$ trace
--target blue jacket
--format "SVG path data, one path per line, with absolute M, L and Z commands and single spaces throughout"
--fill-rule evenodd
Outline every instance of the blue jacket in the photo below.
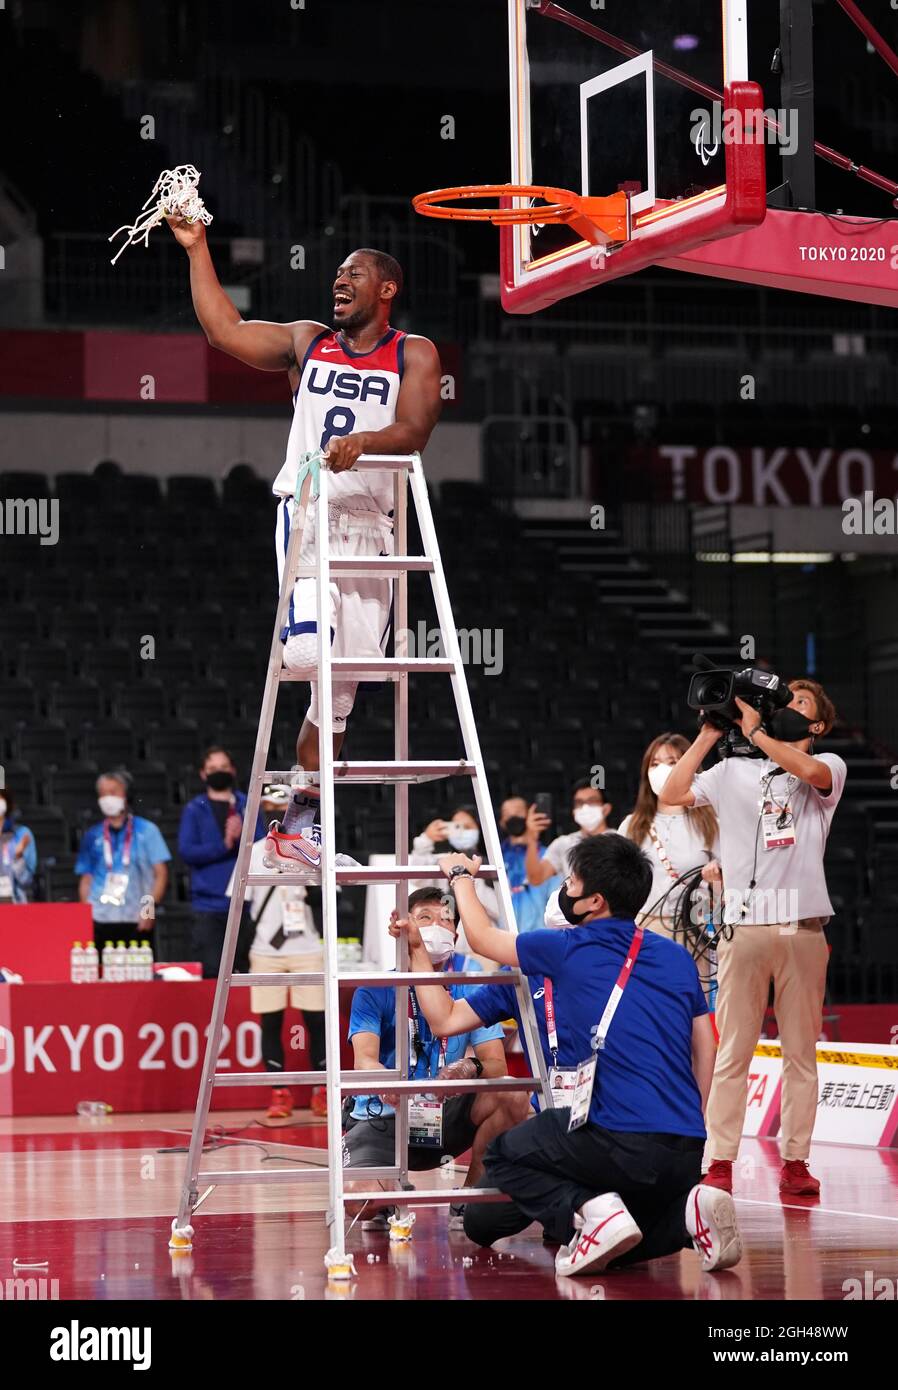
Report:
M 191 800 L 184 808 L 179 829 L 178 848 L 180 856 L 191 869 L 191 899 L 194 909 L 199 912 L 227 912 L 230 901 L 226 892 L 237 857 L 239 845 L 227 850 L 209 796 L 204 793 Z M 236 811 L 243 817 L 247 799 L 245 792 L 235 791 Z M 255 830 L 254 841 L 263 837 L 267 832 L 260 814 Z

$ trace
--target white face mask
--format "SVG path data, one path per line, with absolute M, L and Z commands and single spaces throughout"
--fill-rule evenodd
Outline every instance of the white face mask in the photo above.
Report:
M 573 818 L 577 825 L 587 832 L 594 831 L 604 820 L 607 813 L 605 806 L 588 803 L 578 806 L 573 813 Z
M 660 796 L 665 785 L 673 770 L 673 766 L 668 764 L 659 764 L 650 768 L 648 772 L 648 780 L 651 787 L 656 796 Z
M 453 824 L 449 827 L 447 835 L 448 842 L 457 852 L 467 852 L 475 849 L 479 840 L 479 831 L 475 828 L 467 828 Z
M 436 966 L 444 963 L 452 956 L 455 946 L 455 932 L 445 927 L 434 925 L 420 927 L 420 933 L 431 962 Z
M 0 798 L 0 819 L 5 818 L 7 811 L 7 803 L 4 798 Z
M 559 894 L 560 890 L 556 889 L 549 898 L 544 913 L 544 925 L 548 928 L 565 928 L 570 926 L 559 905 Z
M 99 808 L 105 817 L 116 817 L 124 811 L 126 803 L 123 797 L 115 795 L 107 795 L 99 798 L 98 801 Z

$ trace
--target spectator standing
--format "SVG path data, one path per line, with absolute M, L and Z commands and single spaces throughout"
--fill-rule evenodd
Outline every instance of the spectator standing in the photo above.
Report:
M 21 904 L 27 901 L 32 887 L 37 865 L 37 852 L 33 833 L 25 826 L 19 823 L 13 794 L 9 789 L 0 787 L 0 904 Z
M 584 778 L 574 784 L 572 795 L 572 817 L 578 827 L 576 831 L 557 836 L 540 856 L 539 835 L 551 825 L 550 819 L 531 806 L 527 821 L 528 850 L 526 862 L 528 877 L 531 883 L 538 886 L 554 875 L 566 877 L 570 869 L 570 857 L 574 849 L 586 840 L 608 831 L 608 818 L 613 808 L 602 789 L 594 787 L 590 779 Z
M 191 896 L 193 911 L 191 950 L 195 958 L 203 963 L 203 978 L 215 978 L 218 973 L 227 920 L 229 903 L 227 888 L 236 862 L 247 796 L 236 788 L 236 768 L 229 752 L 220 746 L 212 746 L 205 752 L 199 771 L 206 790 L 185 806 L 180 823 L 178 846 L 181 857 L 191 870 Z M 244 908 L 234 968 L 243 974 L 249 970 L 249 949 L 253 934 L 253 923 Z M 254 841 L 265 836 L 264 822 L 260 813 L 253 836 Z
M 252 973 L 324 972 L 323 944 L 309 904 L 306 889 L 299 885 L 246 886 L 245 900 L 250 909 L 254 930 L 249 961 Z M 250 991 L 250 1010 L 260 1016 L 264 1067 L 276 1078 L 285 1068 L 283 1028 L 287 1004 L 301 1011 L 307 1033 L 310 1070 L 325 1071 L 324 986 L 310 985 L 277 986 L 253 986 Z M 282 815 L 289 802 L 291 787 L 274 786 L 264 789 L 261 804 L 265 818 Z M 271 1119 L 289 1119 L 293 1112 L 293 1095 L 288 1087 L 274 1085 L 267 1117 Z M 320 1085 L 312 1090 L 311 1108 L 314 1115 L 327 1116 L 326 1090 Z M 252 847 L 250 872 L 264 873 L 265 840 L 259 840 Z M 230 897 L 236 876 L 232 873 L 226 894 Z
M 154 823 L 133 813 L 130 806 L 134 781 L 126 770 L 119 769 L 101 775 L 97 780 L 96 793 L 103 820 L 85 831 L 74 870 L 79 876 L 79 899 L 92 907 L 94 943 L 98 952 L 120 940 L 152 943 L 156 906 L 163 900 L 168 884 L 168 864 L 171 854 L 159 829 Z

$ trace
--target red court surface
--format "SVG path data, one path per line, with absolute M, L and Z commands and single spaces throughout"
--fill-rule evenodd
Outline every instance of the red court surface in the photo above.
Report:
M 433 1299 L 618 1300 L 845 1300 L 847 1280 L 898 1280 L 898 1151 L 817 1144 L 810 1164 L 823 1183 L 822 1199 L 780 1199 L 777 1188 L 779 1161 L 775 1141 L 746 1139 L 735 1172 L 735 1193 L 746 1252 L 738 1267 L 721 1275 L 702 1275 L 695 1255 L 689 1251 L 621 1273 L 556 1280 L 553 1250 L 544 1246 L 538 1226 L 484 1253 L 447 1227 L 447 1207 L 421 1207 L 411 1244 L 391 1247 L 386 1235 L 363 1233 L 357 1224 L 348 1238 L 359 1276 L 347 1287 L 328 1288 L 324 1270 L 326 1185 L 287 1187 L 219 1187 L 203 1202 L 194 1220 L 196 1235 L 193 1253 L 173 1260 L 166 1244 L 177 1204 L 192 1116 L 180 1114 L 85 1119 L 59 1117 L 0 1119 L 0 1277 L 45 1277 L 58 1299 L 199 1300 Z M 317 1166 L 323 1162 L 324 1127 L 305 1114 L 286 1127 L 260 1124 L 255 1112 L 221 1112 L 214 1122 L 230 1135 L 204 1157 L 204 1167 L 284 1167 L 291 1161 Z M 14 1262 L 46 1265 L 26 1272 Z

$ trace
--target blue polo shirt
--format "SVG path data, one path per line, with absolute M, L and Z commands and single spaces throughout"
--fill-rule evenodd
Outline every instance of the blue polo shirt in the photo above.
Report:
M 152 821 L 133 815 L 133 830 L 130 848 L 130 864 L 126 866 L 124 860 L 127 832 L 127 819 L 119 829 L 110 825 L 112 865 L 107 867 L 104 852 L 103 822 L 90 827 L 83 835 L 75 868 L 76 875 L 88 874 L 92 876 L 89 899 L 94 921 L 98 923 L 136 923 L 141 919 L 142 901 L 152 895 L 155 864 L 170 861 L 171 855 L 160 831 Z M 100 903 L 107 872 L 128 875 L 127 888 L 122 906 Z
M 709 1012 L 695 963 L 685 947 L 648 930 L 609 1030 L 604 1050 L 599 1054 L 589 1122 L 615 1132 L 658 1133 L 705 1138 L 700 1095 L 692 1066 L 692 1020 Z M 573 928 L 536 930 L 518 939 L 517 950 L 521 969 L 529 976 L 544 974 L 553 980 L 556 1015 L 579 1061 L 591 1057 L 593 1037 L 633 940 L 634 922 L 606 917 Z
M 356 990 L 353 1000 L 348 1035 L 350 1040 L 359 1032 L 373 1033 L 380 1038 L 379 1060 L 386 1069 L 393 1069 L 395 1065 L 396 992 L 393 988 L 364 987 Z M 416 1060 L 413 1042 L 413 1020 L 409 1017 L 409 1079 L 435 1077 L 440 1069 L 440 1040 L 434 1037 L 419 1007 L 418 1012 L 418 1030 L 423 1052 Z M 479 1028 L 447 1039 L 445 1065 L 463 1058 L 468 1047 L 503 1038 L 501 1026 Z M 366 1119 L 368 1096 L 356 1096 L 352 1113 L 353 1119 Z M 448 985 L 453 999 L 464 999 L 478 987 L 465 984 Z M 382 1115 L 393 1115 L 393 1108 L 384 1103 Z

